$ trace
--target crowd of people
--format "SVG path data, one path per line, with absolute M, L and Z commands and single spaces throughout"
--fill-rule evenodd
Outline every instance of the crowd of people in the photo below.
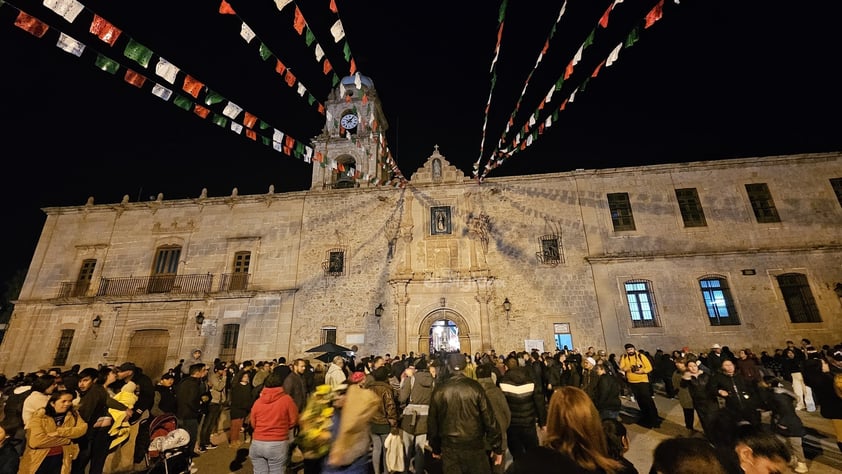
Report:
M 205 361 L 199 348 L 154 381 L 132 362 L 98 367 L 42 370 L 1 379 L 5 401 L 0 429 L 0 473 L 92 474 L 130 472 L 146 459 L 152 421 L 171 415 L 188 434 L 187 459 L 204 454 L 224 439 L 231 449 L 246 446 L 255 474 L 304 470 L 304 474 L 424 472 L 496 473 L 559 472 L 608 473 L 754 472 L 756 465 L 808 473 L 802 442 L 805 432 L 798 411 L 817 411 L 832 422 L 842 451 L 842 344 L 817 349 L 806 339 L 757 357 L 748 347 L 735 352 L 716 343 L 707 351 L 644 351 L 629 342 L 619 357 L 604 350 L 562 348 L 552 352 L 526 351 L 499 354 L 495 352 L 373 355 L 356 360 L 356 353 L 336 353 L 325 364 L 304 359 L 285 360 Z M 677 399 L 684 413 L 685 436 L 667 439 L 654 452 L 653 466 L 635 466 L 624 456 L 630 445 L 621 412 L 623 398 L 639 406 L 638 425 L 657 430 L 663 423 L 654 400 L 657 389 L 664 397 Z

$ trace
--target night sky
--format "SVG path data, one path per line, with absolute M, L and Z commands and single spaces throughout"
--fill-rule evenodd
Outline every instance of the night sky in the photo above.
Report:
M 325 119 L 259 53 L 259 43 L 291 69 L 315 100 L 323 102 L 333 87 L 309 44 L 292 28 L 296 4 L 339 77 L 349 73 L 341 45 L 347 45 L 359 72 L 373 79 L 390 126 L 386 138 L 398 167 L 408 179 L 438 145 L 442 154 L 469 176 L 482 148 L 484 167 L 520 97 L 515 130 L 524 124 L 592 31 L 596 33 L 571 75 L 544 110 L 557 110 L 557 118 L 533 144 L 488 173 L 488 178 L 520 174 L 841 150 L 839 72 L 842 6 L 840 1 L 664 0 L 661 19 L 643 29 L 644 16 L 659 2 L 651 0 L 628 0 L 614 5 L 606 28 L 596 26 L 612 0 L 569 0 L 559 23 L 560 0 L 510 0 L 505 11 L 499 54 L 491 73 L 497 39 L 500 2 L 337 0 L 338 16 L 329 10 L 330 0 L 294 1 L 280 10 L 272 0 L 230 0 L 237 15 L 220 15 L 217 0 L 86 1 L 84 10 L 72 24 L 34 0 L 14 0 L 0 6 L 0 86 L 3 92 L 3 182 L 0 197 L 8 231 L 0 258 L 0 283 L 29 263 L 45 218 L 41 207 L 84 204 L 91 195 L 97 204 L 119 202 L 126 193 L 134 203 L 163 193 L 165 199 L 196 197 L 206 187 L 210 196 L 226 196 L 237 186 L 239 195 L 307 189 L 311 165 L 222 128 L 149 93 L 154 82 L 164 82 L 150 65 L 147 83 L 140 90 L 123 81 L 124 68 L 133 64 L 121 54 L 128 38 L 137 41 L 197 79 L 277 129 L 305 142 L 321 132 Z M 87 32 L 94 12 L 123 30 L 113 48 Z M 14 25 L 20 8 L 52 27 L 40 39 Z M 60 30 L 87 45 L 80 58 L 54 47 Z M 638 41 L 622 49 L 615 63 L 583 81 L 634 30 Z M 97 52 L 121 61 L 121 69 L 113 76 L 94 67 Z M 342 22 L 346 38 L 335 44 L 328 30 L 338 17 Z M 239 35 L 243 22 L 258 35 L 248 43 Z M 560 102 L 578 86 L 574 101 L 558 112 Z M 535 71 L 530 75 L 548 38 L 548 47 Z

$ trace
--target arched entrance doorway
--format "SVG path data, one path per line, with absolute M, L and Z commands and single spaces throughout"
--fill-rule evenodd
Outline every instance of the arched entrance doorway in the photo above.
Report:
M 418 328 L 417 353 L 431 353 L 437 350 L 444 351 L 456 351 L 471 354 L 470 329 L 465 319 L 458 312 L 445 308 L 441 308 L 429 313 L 421 322 Z

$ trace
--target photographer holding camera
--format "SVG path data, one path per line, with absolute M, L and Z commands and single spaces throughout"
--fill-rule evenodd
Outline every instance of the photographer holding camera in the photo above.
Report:
M 640 409 L 641 417 L 637 424 L 649 428 L 660 428 L 661 422 L 657 408 L 653 399 L 648 375 L 652 370 L 652 365 L 648 357 L 637 352 L 633 344 L 629 343 L 624 345 L 626 353 L 620 357 L 619 364 L 620 370 L 624 371 L 631 390 L 634 395 Z

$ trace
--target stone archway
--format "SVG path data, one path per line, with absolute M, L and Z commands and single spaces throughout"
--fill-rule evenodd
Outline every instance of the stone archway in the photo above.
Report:
M 429 313 L 422 320 L 417 329 L 417 334 L 416 353 L 430 353 L 430 346 L 431 330 L 435 322 L 444 320 L 452 322 L 455 327 L 459 343 L 459 352 L 472 354 L 471 343 L 471 332 L 470 327 L 464 317 L 456 311 L 446 308 L 439 308 Z

